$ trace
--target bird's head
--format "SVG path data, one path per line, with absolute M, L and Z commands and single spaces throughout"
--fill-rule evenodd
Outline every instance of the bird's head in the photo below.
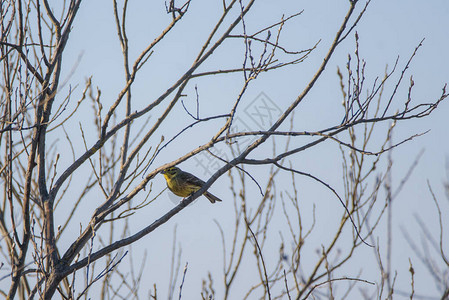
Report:
M 161 172 L 167 180 L 168 179 L 172 178 L 182 171 L 178 168 L 173 166 L 165 169 Z

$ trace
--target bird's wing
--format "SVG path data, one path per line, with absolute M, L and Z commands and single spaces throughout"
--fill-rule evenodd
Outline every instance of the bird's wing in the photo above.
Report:
M 198 178 L 194 175 L 190 173 L 186 172 L 183 171 L 180 175 L 181 177 L 181 181 L 183 181 L 190 185 L 194 185 L 200 187 L 202 187 L 205 183 L 204 181 Z

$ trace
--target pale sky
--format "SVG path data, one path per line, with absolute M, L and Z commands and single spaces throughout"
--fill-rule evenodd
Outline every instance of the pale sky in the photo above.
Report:
M 397 100 L 404 99 L 411 74 L 415 83 L 413 101 L 420 104 L 437 100 L 445 82 L 449 82 L 449 34 L 449 1 L 373 0 L 356 29 L 359 36 L 359 53 L 366 60 L 367 86 L 377 77 L 383 77 L 387 64 L 391 69 L 398 55 L 400 71 L 423 37 L 424 42 L 406 74 Z M 398 272 L 395 290 L 410 292 L 409 258 L 415 268 L 415 291 L 417 295 L 436 296 L 434 282 L 405 241 L 400 229 L 404 227 L 420 246 L 422 234 L 415 220 L 415 214 L 421 218 L 438 238 L 438 215 L 427 186 L 429 180 L 446 218 L 448 207 L 442 183 L 447 180 L 445 165 L 449 157 L 448 121 L 449 105 L 446 100 L 429 118 L 398 124 L 393 136 L 396 142 L 412 134 L 431 130 L 427 134 L 398 147 L 394 152 L 393 186 L 398 185 L 419 153 L 424 152 L 411 177 L 393 204 L 393 236 L 392 269 Z M 141 299 L 147 298 L 148 291 L 156 282 L 160 298 L 164 300 L 167 291 L 174 229 L 177 225 L 178 244 L 182 246 L 181 265 L 189 264 L 183 289 L 183 299 L 198 299 L 202 281 L 210 270 L 215 277 L 217 300 L 223 297 L 221 272 L 223 265 L 221 238 L 214 219 L 226 230 L 232 231 L 234 222 L 233 205 L 226 174 L 209 189 L 225 201 L 212 205 L 202 197 L 153 233 L 134 244 L 132 248 L 134 263 L 138 266 L 145 250 L 148 255 L 141 287 Z M 250 130 L 262 130 L 267 124 L 250 116 L 254 101 L 265 101 L 275 118 L 293 101 L 313 75 L 326 52 L 348 7 L 348 1 L 265 1 L 257 1 L 253 10 L 246 18 L 247 32 L 253 32 L 294 13 L 304 10 L 302 14 L 286 24 L 279 41 L 291 50 L 308 49 L 321 39 L 318 48 L 302 63 L 261 75 L 250 87 L 242 101 L 239 122 Z M 103 105 L 106 109 L 124 85 L 123 64 L 110 1 L 84 1 L 74 25 L 64 58 L 63 79 L 68 78 L 64 90 L 79 85 L 72 96 L 76 103 L 87 77 L 92 76 L 93 86 L 101 88 Z M 222 1 L 194 1 L 181 24 L 159 46 L 139 75 L 133 88 L 133 111 L 143 107 L 168 88 L 176 78 L 187 70 L 221 12 Z M 354 56 L 355 43 L 353 33 L 336 52 L 319 81 L 303 103 L 295 110 L 294 131 L 313 131 L 328 127 L 341 117 L 342 111 L 337 66 L 344 72 L 348 55 Z M 316 205 L 316 228 L 303 255 L 310 255 L 312 261 L 316 258 L 315 249 L 320 249 L 335 224 L 335 211 L 340 216 L 343 210 L 337 199 L 326 189 L 307 178 L 297 176 L 296 181 L 304 211 L 309 212 Z M 201 118 L 226 112 L 240 91 L 242 75 L 236 74 L 194 79 L 186 89 L 185 105 L 195 112 L 195 84 L 198 88 Z M 131 62 L 154 39 L 170 20 L 171 16 L 166 14 L 164 2 L 152 5 L 130 1 L 127 22 Z M 328 182 L 340 193 L 344 192 L 341 182 L 341 155 L 335 143 L 327 142 L 309 151 L 290 157 L 292 164 L 301 171 L 308 172 Z M 152 169 L 177 158 L 209 140 L 222 123 L 214 121 L 188 132 L 168 147 L 155 161 Z M 199 71 L 242 67 L 243 59 L 243 40 L 228 40 Z M 135 233 L 173 207 L 179 199 L 165 192 L 154 203 L 135 214 L 130 220 L 130 232 Z M 379 280 L 378 268 L 371 249 L 366 248 L 355 256 L 354 261 L 338 274 L 356 278 L 362 265 L 366 267 L 359 277 L 371 281 Z M 179 102 L 161 131 L 167 140 L 192 121 Z M 272 220 L 274 245 L 266 245 L 264 254 L 269 257 L 278 253 L 279 232 L 287 230 L 280 214 Z M 208 174 L 199 162 L 208 163 L 205 156 L 200 155 L 181 164 L 182 168 L 206 180 Z M 101 200 L 92 198 L 71 228 L 73 234 L 78 232 L 80 223 L 84 227 Z M 90 104 L 83 107 L 86 117 L 72 120 L 70 131 L 80 138 L 79 123 L 85 128 L 92 126 Z M 242 275 L 235 284 L 231 299 L 241 299 L 252 282 Z M 276 187 L 276 193 L 291 191 L 290 174 L 283 172 Z M 249 171 L 262 185 L 266 183 L 267 169 L 251 167 Z M 272 156 L 272 142 L 253 154 L 254 159 Z M 166 185 L 160 174 L 152 182 L 153 194 L 159 193 Z M 248 178 L 247 183 L 256 204 L 260 197 L 256 186 Z M 381 225 L 374 234 L 382 245 L 385 241 L 385 225 Z M 370 285 L 356 284 L 356 288 L 365 289 L 371 293 L 376 290 Z M 86 130 L 87 141 L 95 141 L 95 132 Z M 285 139 L 276 139 L 278 151 L 284 148 Z M 292 139 L 291 147 L 302 145 L 303 139 Z M 149 144 L 155 146 L 160 138 L 160 133 Z M 151 113 L 151 121 L 158 117 L 161 111 Z M 55 222 L 63 222 L 65 216 L 61 213 Z M 402 299 L 410 296 L 397 294 L 395 298 Z M 239 25 L 233 34 L 242 33 Z M 122 264 L 129 264 L 129 259 L 125 258 Z M 209 163 L 208 171 L 215 166 Z M 364 1 L 359 2 L 359 11 Z M 67 236 L 62 242 L 71 240 Z M 449 237 L 445 231 L 446 242 Z M 178 278 L 176 292 L 180 283 Z

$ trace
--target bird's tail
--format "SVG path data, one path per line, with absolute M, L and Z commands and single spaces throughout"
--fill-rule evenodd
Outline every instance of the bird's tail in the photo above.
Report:
M 203 195 L 212 203 L 218 202 L 222 202 L 223 201 L 214 195 L 206 191 Z

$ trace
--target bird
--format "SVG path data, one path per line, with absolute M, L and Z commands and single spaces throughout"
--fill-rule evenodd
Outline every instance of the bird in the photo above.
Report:
M 165 169 L 161 172 L 163 174 L 167 184 L 167 187 L 176 195 L 182 197 L 187 197 L 200 189 L 205 183 L 205 182 L 194 175 L 187 172 L 183 171 L 177 167 L 172 166 Z M 220 202 L 223 201 L 217 197 L 206 190 L 203 194 L 211 203 Z

